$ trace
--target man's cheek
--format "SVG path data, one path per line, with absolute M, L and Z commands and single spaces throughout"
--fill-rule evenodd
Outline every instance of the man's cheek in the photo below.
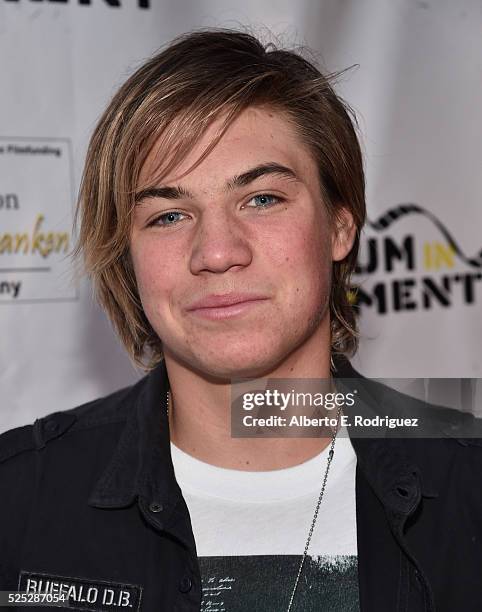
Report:
M 160 280 L 158 276 L 149 271 L 148 273 L 139 275 L 138 280 L 138 289 L 143 309 L 148 319 L 157 318 L 163 311 L 168 298 L 165 288 Z

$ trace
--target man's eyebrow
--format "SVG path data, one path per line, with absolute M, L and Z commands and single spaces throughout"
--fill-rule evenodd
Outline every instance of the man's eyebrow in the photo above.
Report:
M 237 187 L 242 187 L 265 175 L 276 174 L 284 176 L 292 179 L 299 180 L 295 172 L 290 168 L 280 164 L 271 162 L 259 165 L 243 173 L 232 178 L 227 184 L 227 189 L 231 190 Z
M 266 175 L 275 174 L 296 180 L 299 180 L 295 172 L 290 168 L 277 163 L 265 163 L 248 170 L 239 175 L 235 176 L 226 182 L 226 191 L 245 186 L 259 178 Z M 176 200 L 185 198 L 194 199 L 194 196 L 187 190 L 180 186 L 158 186 L 144 189 L 137 193 L 135 197 L 136 204 L 145 199 L 152 198 L 160 198 L 172 200 Z
M 173 200 L 185 198 L 193 198 L 193 195 L 186 189 L 180 186 L 173 187 L 167 186 L 160 186 L 156 187 L 152 187 L 142 190 L 136 194 L 135 199 L 136 205 L 142 200 L 150 198 L 161 198 Z

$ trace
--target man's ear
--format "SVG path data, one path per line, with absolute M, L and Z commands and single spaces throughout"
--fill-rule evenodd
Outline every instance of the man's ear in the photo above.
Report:
M 332 236 L 332 261 L 341 261 L 348 255 L 352 248 L 356 237 L 356 226 L 354 222 L 353 216 L 349 210 L 343 206 L 336 211 Z

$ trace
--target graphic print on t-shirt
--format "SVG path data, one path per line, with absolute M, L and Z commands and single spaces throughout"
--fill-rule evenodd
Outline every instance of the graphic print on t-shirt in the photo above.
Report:
M 319 497 L 327 462 L 329 447 L 308 461 L 291 467 L 268 471 L 246 471 L 222 468 L 200 461 L 171 444 L 174 470 L 190 514 L 202 581 L 202 612 L 286 612 Z M 355 483 L 356 455 L 346 431 L 342 428 L 338 434 L 328 478 L 293 603 L 291 612 L 359 612 L 357 563 L 356 508 Z
M 282 612 L 287 609 L 302 556 L 290 555 L 256 555 L 252 556 L 216 557 L 199 557 L 202 580 L 202 597 L 201 612 Z M 324 556 L 311 556 L 307 554 L 292 606 L 292 612 L 359 612 L 357 565 L 357 557 L 350 555 Z

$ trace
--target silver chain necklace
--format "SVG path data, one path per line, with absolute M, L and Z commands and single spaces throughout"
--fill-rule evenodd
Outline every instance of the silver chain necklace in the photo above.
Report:
M 291 612 L 292 606 L 303 568 L 316 523 L 320 507 L 325 490 L 329 471 L 334 455 L 334 451 L 341 411 L 341 407 L 338 408 L 336 419 L 336 425 L 333 432 L 329 449 L 326 467 L 321 487 L 311 524 L 304 550 L 300 563 L 288 606 L 286 612 Z M 171 392 L 167 391 L 166 413 L 169 419 L 170 393 Z

